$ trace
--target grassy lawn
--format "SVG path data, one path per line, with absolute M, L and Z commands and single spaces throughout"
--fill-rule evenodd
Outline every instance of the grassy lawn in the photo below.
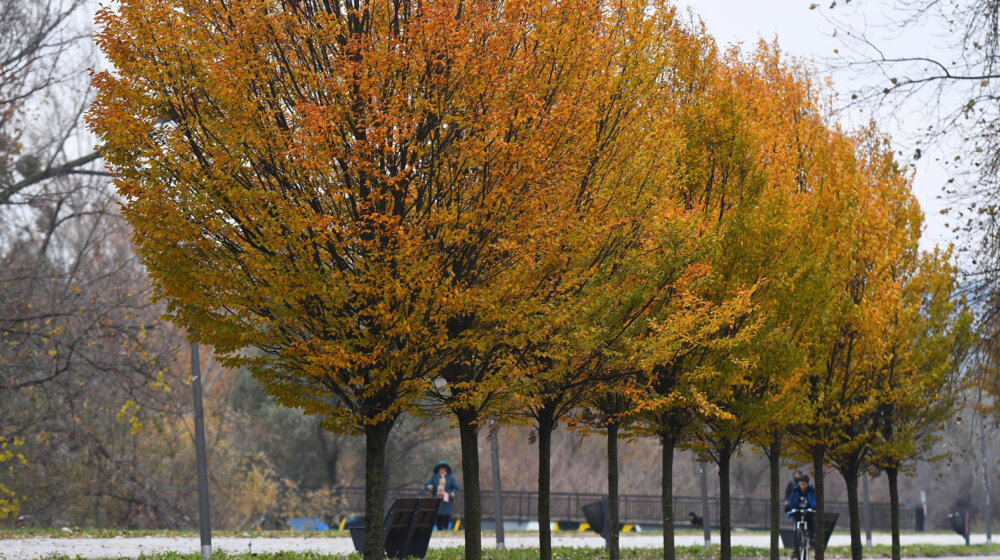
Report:
M 903 557 L 987 556 L 996 557 L 1000 552 L 1000 546 L 981 546 L 959 547 L 919 545 L 902 547 Z M 343 555 L 324 555 L 312 552 L 264 554 L 259 553 L 227 554 L 221 551 L 215 551 L 212 560 L 360 560 L 361 556 L 357 554 Z M 603 550 L 595 549 L 561 548 L 553 548 L 553 558 L 557 560 L 602 560 L 606 557 Z M 483 549 L 483 558 L 491 560 L 535 560 L 538 556 L 537 549 L 522 549 L 502 551 Z M 718 559 L 718 547 L 705 548 L 701 547 L 678 547 L 676 557 L 686 559 Z M 661 560 L 662 549 L 622 549 L 621 558 L 631 560 Z M 426 556 L 427 560 L 463 560 L 463 551 L 460 547 L 440 550 L 430 550 Z M 736 546 L 733 549 L 733 559 L 768 559 L 768 550 Z M 201 560 L 200 553 L 183 554 L 175 553 L 166 553 L 141 556 L 142 560 Z M 865 558 L 889 558 L 889 548 L 876 546 L 865 550 Z M 827 551 L 827 558 L 836 559 L 850 558 L 849 547 L 833 547 Z M 45 560 L 71 560 L 70 556 L 49 556 Z M 787 558 L 789 551 L 782 551 L 782 558 Z
M 0 529 L 0 539 L 57 538 L 169 537 L 198 538 L 198 532 L 189 530 L 52 529 Z M 926 544 L 902 546 L 902 557 L 940 557 L 985 556 L 1000 557 L 1000 545 L 947 546 Z M 359 555 L 324 555 L 312 552 L 298 553 L 259 553 L 229 554 L 217 550 L 212 557 L 218 560 L 299 560 L 360 559 Z M 261 538 L 292 537 L 304 538 L 313 537 L 349 537 L 348 531 L 214 531 L 213 537 L 246 537 Z M 601 560 L 606 557 L 602 549 L 562 548 L 556 547 L 553 555 L 556 560 Z M 531 560 L 538 557 L 537 549 L 514 549 L 503 551 L 484 549 L 482 558 L 492 560 Z M 707 549 L 701 546 L 677 547 L 677 557 L 687 559 L 718 559 L 718 544 Z M 632 560 L 658 560 L 662 558 L 662 549 L 644 549 L 626 548 L 621 551 L 621 558 Z M 740 546 L 733 546 L 733 557 L 741 559 L 768 559 L 768 549 Z M 430 550 L 427 555 L 428 560 L 462 560 L 463 548 L 456 548 Z M 201 560 L 200 554 L 163 553 L 143 556 L 143 560 Z M 880 559 L 890 557 L 890 546 L 878 545 L 863 550 L 865 558 Z M 827 558 L 836 559 L 850 558 L 850 547 L 828 547 Z M 534 536 L 538 532 L 506 531 L 511 536 Z M 464 532 L 446 531 L 434 535 L 461 537 Z M 557 531 L 555 535 L 568 536 L 582 534 L 577 531 Z M 72 558 L 67 556 L 52 556 L 46 560 L 58 560 Z M 701 534 L 701 531 L 679 531 L 680 534 Z M 787 558 L 791 551 L 781 550 L 781 558 Z M 660 533 L 643 532 L 638 534 L 653 536 Z M 486 531 L 483 536 L 492 537 L 492 531 Z

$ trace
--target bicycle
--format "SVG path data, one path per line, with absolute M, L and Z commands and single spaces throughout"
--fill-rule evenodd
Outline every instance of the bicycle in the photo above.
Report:
M 810 508 L 799 508 L 791 510 L 791 514 L 795 519 L 795 551 L 796 555 L 793 560 L 808 560 L 809 556 L 809 550 L 812 546 L 810 540 L 809 523 L 809 519 L 816 511 Z

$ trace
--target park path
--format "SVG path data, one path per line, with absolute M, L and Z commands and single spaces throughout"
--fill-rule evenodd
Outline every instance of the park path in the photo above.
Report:
M 46 538 L 0 539 L 0 560 L 36 560 L 56 555 L 86 558 L 136 558 L 143 554 L 153 554 L 166 552 L 195 553 L 201 551 L 198 537 L 115 537 L 111 538 Z M 325 554 L 344 554 L 354 551 L 350 538 L 300 537 L 219 537 L 213 539 L 213 550 L 223 550 L 229 553 L 271 553 L 283 551 L 296 552 L 314 551 Z M 922 533 L 901 535 L 902 544 L 928 543 L 946 545 L 961 545 L 964 541 L 956 534 Z M 603 539 L 595 535 L 555 535 L 552 546 L 561 547 L 604 547 Z M 621 546 L 627 548 L 653 548 L 662 546 L 662 535 L 628 535 L 621 536 Z M 764 548 L 769 547 L 769 537 L 765 534 L 737 534 L 733 534 L 733 544 Z M 538 548 L 538 535 L 507 535 L 506 542 L 508 548 Z M 447 548 L 465 545 L 461 535 L 447 536 L 436 533 L 429 544 L 433 548 Z M 702 535 L 678 535 L 674 542 L 679 546 L 695 546 L 703 543 Z M 850 535 L 834 534 L 831 539 L 832 546 L 849 545 Z M 875 544 L 890 544 L 889 534 L 877 534 L 872 536 Z M 985 534 L 974 534 L 971 539 L 974 544 L 985 543 Z M 494 548 L 496 544 L 493 537 L 483 539 L 483 548 Z M 718 536 L 713 533 L 713 543 L 718 544 Z

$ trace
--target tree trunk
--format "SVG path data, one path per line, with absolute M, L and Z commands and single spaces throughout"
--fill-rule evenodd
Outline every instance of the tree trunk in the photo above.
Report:
M 381 560 L 385 555 L 382 541 L 384 509 L 383 505 L 384 493 L 384 473 L 386 453 L 386 445 L 391 426 L 390 422 L 384 422 L 371 426 L 365 427 L 366 444 L 365 459 L 366 464 L 365 499 L 365 527 L 364 560 Z
M 481 496 L 479 482 L 478 426 L 476 412 L 469 410 L 456 411 L 459 427 L 462 454 L 464 505 L 465 543 L 465 560 L 479 560 L 481 556 Z
M 674 526 L 672 482 L 673 459 L 676 442 L 667 432 L 661 433 L 662 455 L 661 502 L 663 525 L 663 560 L 675 560 L 674 537 Z M 707 519 L 703 522 L 708 523 Z
M 606 543 L 609 560 L 618 560 L 618 424 L 611 422 L 608 426 L 608 542 Z
M 813 447 L 812 456 L 813 462 L 815 497 L 817 506 L 814 523 L 815 543 L 815 560 L 824 560 L 825 554 L 825 544 L 824 509 L 825 505 L 824 492 L 824 466 L 825 446 L 822 444 L 817 444 Z
M 780 492 L 780 461 L 781 439 L 777 434 L 772 439 L 766 451 L 769 463 L 770 487 L 770 560 L 779 560 L 780 556 L 779 542 L 780 518 L 783 503 Z
M 894 467 L 886 468 L 886 473 L 888 478 L 890 499 L 891 539 L 891 554 L 892 560 L 900 560 L 900 528 L 899 505 L 898 482 L 898 469 Z
M 540 560 L 552 560 L 552 554 L 550 510 L 550 461 L 551 435 L 554 428 L 554 421 L 553 414 L 544 408 L 537 417 L 538 429 L 539 459 L 538 488 L 538 500 L 539 534 L 540 545 L 539 554 Z
M 730 490 L 730 466 L 733 447 L 728 440 L 723 440 L 719 448 L 718 458 L 720 491 L 720 560 L 731 560 L 732 556 L 731 545 L 731 513 Z
M 862 560 L 863 552 L 863 545 L 861 539 L 861 525 L 859 501 L 858 495 L 859 477 L 859 467 L 860 459 L 852 457 L 849 462 L 841 472 L 845 480 L 847 490 L 848 498 L 849 519 L 851 539 L 851 552 L 852 560 Z
M 612 421 L 608 425 L 607 448 L 608 470 L 608 487 L 609 527 L 607 549 L 609 560 L 619 560 L 619 522 L 618 499 L 619 492 L 618 469 L 618 424 Z

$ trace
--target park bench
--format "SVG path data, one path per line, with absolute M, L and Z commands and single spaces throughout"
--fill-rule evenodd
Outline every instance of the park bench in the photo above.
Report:
M 384 519 L 382 539 L 383 548 L 388 558 L 398 558 L 413 557 L 422 558 L 426 555 L 436 516 L 440 498 L 397 498 L 391 506 Z M 365 535 L 364 523 L 356 523 L 349 527 L 355 550 L 359 553 L 363 552 Z

